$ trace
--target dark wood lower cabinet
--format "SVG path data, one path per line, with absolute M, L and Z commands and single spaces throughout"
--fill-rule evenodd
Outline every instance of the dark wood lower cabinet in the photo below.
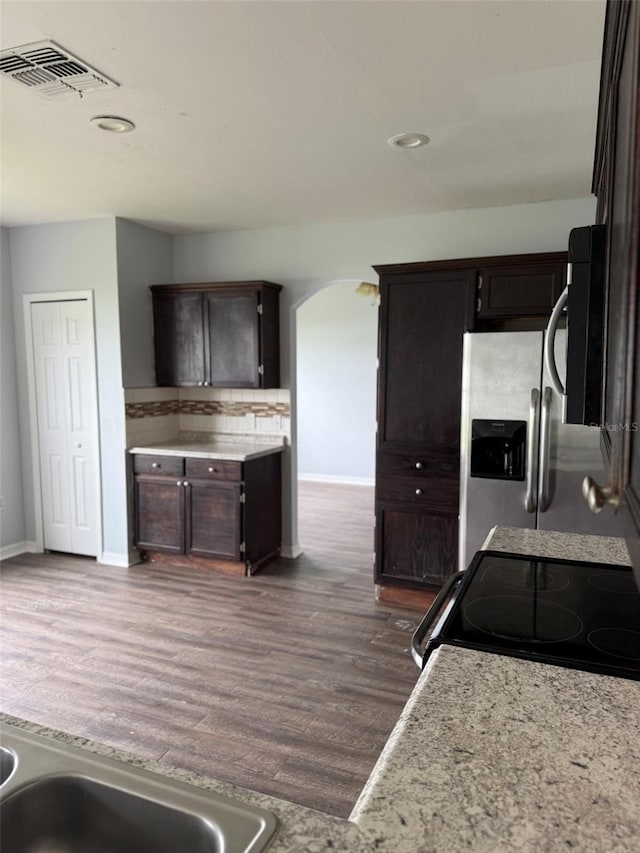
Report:
M 437 512 L 413 505 L 385 504 L 378 504 L 376 519 L 376 553 L 378 568 L 376 581 L 380 584 L 392 582 L 396 583 L 441 586 L 456 567 L 458 544 L 458 512 Z
M 183 559 L 196 559 L 198 565 L 208 565 L 225 570 L 234 566 L 236 571 L 252 573 L 279 555 L 281 540 L 281 458 L 279 452 L 241 462 L 136 454 L 133 460 L 135 508 L 135 544 L 144 553 L 182 555 Z
M 226 482 L 189 481 L 187 488 L 187 506 L 186 510 L 187 530 L 186 553 L 197 556 L 236 560 L 241 560 L 241 499 L 242 495 L 240 485 Z
M 139 549 L 161 550 L 183 554 L 185 546 L 185 490 L 175 476 L 151 475 L 141 474 L 134 477 L 134 489 L 136 513 L 136 544 Z

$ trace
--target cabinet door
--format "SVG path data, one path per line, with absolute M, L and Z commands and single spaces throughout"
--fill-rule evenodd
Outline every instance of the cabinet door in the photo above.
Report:
M 390 581 L 411 586 L 439 586 L 457 569 L 458 510 L 446 512 L 426 511 L 420 507 L 410 505 L 378 503 L 376 513 L 376 583 L 382 583 Z
M 637 3 L 620 2 L 608 5 L 605 41 L 605 68 L 609 66 L 611 81 L 606 78 L 601 88 L 604 100 L 600 105 L 600 119 L 607 118 L 599 132 L 602 159 L 597 159 L 596 190 L 599 197 L 599 218 L 606 223 L 608 241 L 607 252 L 605 378 L 602 440 L 609 482 L 600 484 L 609 486 L 614 499 L 625 501 L 627 512 L 631 514 L 636 530 L 640 532 L 640 482 L 624 494 L 638 467 L 632 456 L 638 453 L 636 437 L 638 409 L 636 383 L 638 332 L 638 233 L 640 226 L 640 213 L 637 203 L 640 193 L 640 172 L 638 146 L 640 119 L 638 111 L 638 73 L 640 33 L 640 11 Z
M 240 560 L 241 522 L 240 484 L 224 481 L 189 480 L 187 515 L 187 553 L 196 556 L 236 560 Z
M 211 386 L 260 388 L 260 362 L 258 296 L 256 291 L 245 293 L 219 293 L 213 291 L 204 293 L 206 311 L 207 343 L 207 380 Z
M 532 263 L 520 266 L 479 269 L 477 276 L 477 307 L 476 316 L 480 319 L 497 319 L 515 317 L 540 316 L 549 316 L 566 283 L 566 266 L 562 264 L 549 265 Z
M 136 544 L 139 549 L 160 550 L 178 553 L 184 553 L 185 533 L 184 514 L 186 489 L 182 485 L 183 481 L 174 477 L 146 475 L 135 475 L 134 480 L 136 536 Z
M 156 372 L 156 382 L 160 386 L 201 385 L 205 378 L 205 350 L 202 293 L 173 293 L 153 292 L 154 341 Z
M 378 396 L 378 449 L 402 451 L 413 446 L 449 454 L 455 463 L 459 455 L 462 358 L 462 335 L 466 328 L 470 302 L 473 298 L 473 271 L 432 273 L 386 282 L 383 276 L 381 284 L 380 335 L 380 366 Z

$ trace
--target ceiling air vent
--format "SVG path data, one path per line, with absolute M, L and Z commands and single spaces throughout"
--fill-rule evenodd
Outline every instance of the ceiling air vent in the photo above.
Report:
M 73 94 L 83 95 L 90 92 L 117 87 L 117 83 L 99 72 L 52 41 L 41 41 L 3 50 L 0 54 L 0 71 L 3 77 L 9 77 L 45 97 L 51 99 L 58 99 Z

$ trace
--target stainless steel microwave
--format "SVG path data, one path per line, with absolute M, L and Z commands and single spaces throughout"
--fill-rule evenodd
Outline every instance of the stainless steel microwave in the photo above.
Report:
M 605 311 L 605 225 L 595 225 L 572 229 L 569 236 L 567 285 L 554 307 L 548 324 L 545 345 L 545 361 L 556 391 L 563 396 L 563 423 L 600 426 L 602 418 Z M 554 354 L 555 331 L 566 310 L 567 328 L 566 378 L 564 383 L 560 380 Z

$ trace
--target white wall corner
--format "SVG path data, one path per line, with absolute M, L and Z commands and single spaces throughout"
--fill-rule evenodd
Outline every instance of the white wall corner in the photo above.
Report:
M 134 549 L 127 554 L 125 554 L 114 552 L 102 552 L 98 563 L 104 565 L 127 568 L 141 562 L 140 552 L 136 549 Z
M 302 549 L 298 544 L 296 544 L 289 546 L 281 546 L 281 557 L 285 559 L 296 559 L 304 553 Z
M 0 561 L 8 559 L 15 556 L 18 556 L 24 553 L 37 553 L 42 551 L 38 548 L 36 542 L 26 540 L 5 546 L 0 549 Z

